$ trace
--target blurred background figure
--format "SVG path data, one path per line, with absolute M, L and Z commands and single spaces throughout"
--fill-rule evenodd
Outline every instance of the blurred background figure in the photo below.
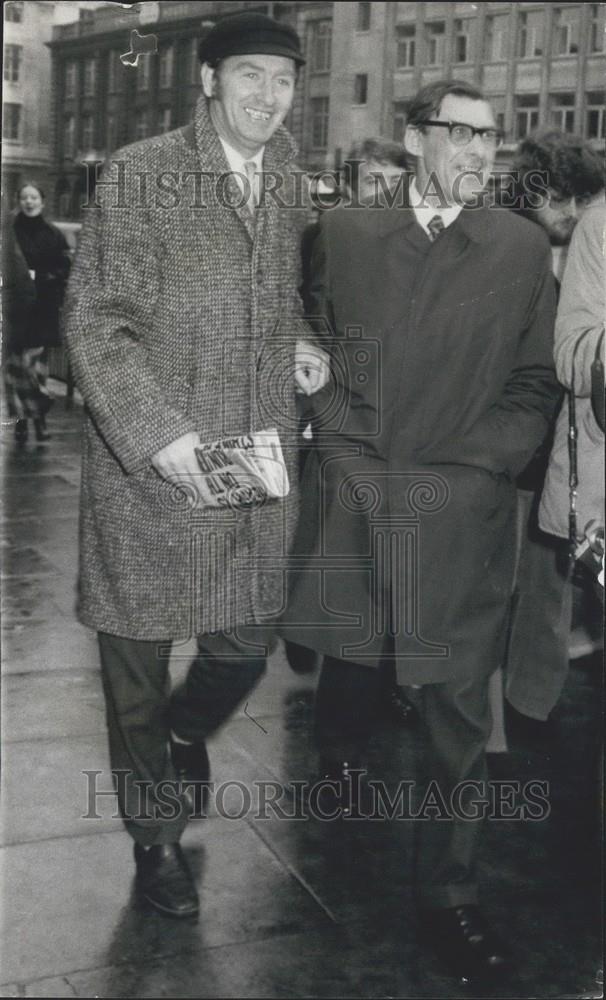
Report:
M 544 531 L 570 542 L 573 549 L 586 541 L 593 556 L 585 564 L 592 573 L 592 580 L 597 579 L 604 553 L 604 321 L 606 305 L 604 290 L 604 241 L 606 234 L 606 204 L 602 201 L 588 207 L 573 236 L 563 281 L 556 323 L 554 356 L 558 378 L 574 399 L 572 414 L 568 405 L 563 407 L 558 419 L 539 511 L 539 524 Z M 570 459 L 569 428 L 572 424 L 576 427 L 576 458 Z M 573 509 L 570 502 L 570 476 L 571 464 L 577 481 Z
M 5 364 L 5 380 L 9 415 L 15 419 L 15 436 L 17 443 L 23 444 L 28 438 L 28 420 L 33 419 L 36 440 L 41 443 L 49 438 L 46 426 L 46 415 L 53 402 L 46 385 L 47 370 L 46 363 L 48 348 L 60 344 L 60 315 L 70 264 L 68 243 L 62 233 L 43 217 L 44 193 L 35 183 L 26 182 L 18 190 L 19 210 L 14 220 L 10 240 L 24 259 L 35 288 L 36 299 L 27 323 L 19 322 L 12 327 L 8 324 L 8 352 Z
M 538 509 L 553 441 L 554 420 L 550 433 L 518 480 L 518 503 L 517 568 L 513 596 L 511 629 L 505 671 L 506 718 L 508 731 L 540 734 L 562 691 L 569 668 L 573 589 L 567 570 L 567 543 L 557 533 L 547 534 L 538 526 Z M 518 148 L 513 165 L 516 178 L 516 210 L 545 231 L 552 248 L 552 266 L 558 292 L 566 261 L 568 245 L 579 218 L 604 187 L 603 165 L 599 157 L 581 137 L 552 129 L 527 137 Z M 539 204 L 532 205 L 528 196 L 528 178 L 539 171 L 545 177 L 545 193 Z M 506 749 L 505 745 L 492 745 L 493 750 Z M 536 179 L 531 186 L 536 190 Z
M 398 189 L 407 192 L 406 175 L 409 168 L 405 151 L 402 145 L 381 137 L 369 137 L 356 142 L 350 149 L 346 159 L 344 174 L 344 184 L 355 204 L 360 203 L 369 207 L 385 205 L 387 195 L 395 196 Z

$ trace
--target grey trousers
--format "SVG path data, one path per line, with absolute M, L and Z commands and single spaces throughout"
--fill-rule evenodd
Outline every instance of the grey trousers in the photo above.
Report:
M 168 666 L 172 641 L 150 642 L 126 639 L 103 633 L 98 634 L 112 770 L 115 776 L 120 812 L 127 830 L 136 841 L 145 846 L 178 841 L 187 823 L 189 802 L 177 794 L 169 744 L 170 731 L 188 742 L 202 741 L 218 729 L 258 682 L 266 667 L 267 643 L 271 637 L 267 631 L 241 629 L 235 634 L 204 635 L 197 638 L 198 652 L 191 664 L 186 679 L 171 692 Z

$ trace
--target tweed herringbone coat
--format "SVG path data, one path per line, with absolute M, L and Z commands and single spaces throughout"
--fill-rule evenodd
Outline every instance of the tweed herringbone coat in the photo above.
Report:
M 234 626 L 280 610 L 284 598 L 283 567 L 296 519 L 294 340 L 304 331 L 297 288 L 300 280 L 299 245 L 307 214 L 301 206 L 301 175 L 294 166 L 295 145 L 285 128 L 279 128 L 264 150 L 264 171 L 282 197 L 268 198 L 252 219 L 209 117 L 205 99 L 199 100 L 193 125 L 126 147 L 114 154 L 89 205 L 68 291 L 66 338 L 76 379 L 86 405 L 80 532 L 79 614 L 83 623 L 100 631 L 140 640 L 177 639 Z M 186 432 L 197 431 L 204 442 L 270 427 L 278 428 L 292 484 L 289 497 L 250 511 L 206 509 L 161 479 L 151 464 L 151 456 Z

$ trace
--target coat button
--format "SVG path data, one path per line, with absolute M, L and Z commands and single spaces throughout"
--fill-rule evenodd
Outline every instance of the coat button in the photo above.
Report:
M 263 284 L 264 278 L 264 273 L 262 269 L 259 269 L 256 273 L 256 280 L 258 285 L 259 285 Z

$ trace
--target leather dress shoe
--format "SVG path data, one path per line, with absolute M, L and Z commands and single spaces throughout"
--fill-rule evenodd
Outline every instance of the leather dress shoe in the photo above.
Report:
M 404 694 L 396 687 L 390 687 L 386 693 L 387 709 L 389 717 L 395 722 L 402 727 L 409 728 L 417 724 L 418 718 L 417 710 Z
M 180 743 L 171 739 L 171 753 L 172 761 L 178 782 L 183 786 L 182 791 L 190 805 L 189 819 L 206 819 L 209 796 L 210 764 L 206 747 L 204 742 L 189 744 Z
M 192 876 L 179 844 L 175 843 L 153 845 L 147 848 L 135 842 L 134 852 L 137 869 L 137 885 L 143 897 L 156 909 L 164 914 L 179 918 L 193 917 L 199 913 L 199 900 Z
M 454 974 L 463 980 L 474 982 L 494 982 L 510 973 L 510 962 L 503 947 L 488 926 L 478 907 L 474 905 L 464 905 L 459 907 L 425 910 L 421 917 L 421 929 L 424 940 L 442 959 Z
M 350 773 L 354 771 L 366 770 L 358 762 L 342 760 L 326 757 L 321 757 L 318 781 L 335 783 L 335 789 L 329 788 L 323 789 L 318 801 L 319 807 L 321 812 L 331 815 L 337 807 L 343 818 L 360 815 L 361 781 L 362 775 Z

